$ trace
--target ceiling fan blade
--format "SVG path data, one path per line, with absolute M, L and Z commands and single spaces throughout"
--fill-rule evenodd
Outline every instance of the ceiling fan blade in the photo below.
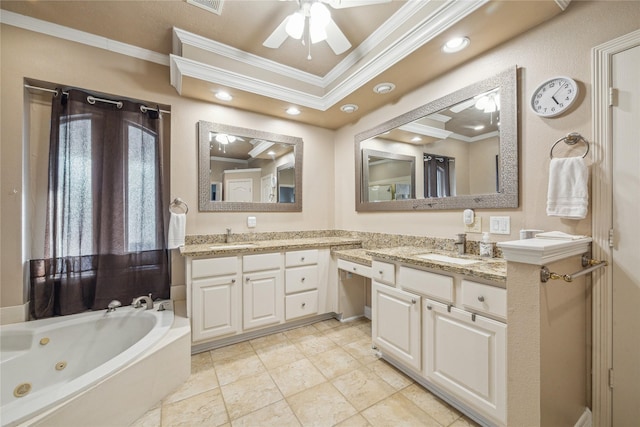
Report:
M 375 5 L 376 4 L 388 3 L 392 0 L 324 0 L 324 2 L 329 4 L 332 8 L 337 9 L 354 7 L 359 6 Z
M 476 101 L 473 97 L 472 99 L 467 100 L 459 103 L 459 104 L 453 106 L 453 107 L 449 108 L 450 111 L 454 113 L 458 113 L 474 105 L 475 105 Z
M 273 32 L 263 43 L 263 46 L 271 48 L 279 48 L 284 42 L 287 39 L 288 35 L 286 31 L 286 26 L 288 21 L 290 17 L 288 15 Z
M 351 44 L 343 33 L 333 20 L 332 18 L 327 25 L 326 29 L 327 37 L 326 41 L 337 56 L 347 51 L 351 46 Z

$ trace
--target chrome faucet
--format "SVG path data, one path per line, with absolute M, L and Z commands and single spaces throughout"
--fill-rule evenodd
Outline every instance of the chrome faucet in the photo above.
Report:
M 154 305 L 153 304 L 152 294 L 151 293 L 147 296 L 141 296 L 133 299 L 132 303 L 130 304 L 135 308 L 139 308 L 143 305 L 141 304 L 144 303 L 146 308 L 144 309 L 148 310 L 153 309 Z
M 226 228 L 225 243 L 230 243 L 231 241 L 231 235 L 232 229 L 230 228 Z
M 108 313 L 112 311 L 115 311 L 117 307 L 119 307 L 122 305 L 120 301 L 116 300 L 112 300 L 108 305 L 107 312 Z
M 457 246 L 458 254 L 460 255 L 464 255 L 465 253 L 466 239 L 466 234 L 464 233 L 456 234 L 457 238 L 454 244 Z

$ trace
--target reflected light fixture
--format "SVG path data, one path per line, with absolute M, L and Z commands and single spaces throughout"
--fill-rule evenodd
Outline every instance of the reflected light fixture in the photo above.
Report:
M 475 104 L 475 107 L 480 110 L 483 110 L 484 113 L 492 113 L 500 110 L 500 97 L 498 93 L 493 92 L 484 95 L 479 98 L 478 99 Z
M 462 50 L 467 47 L 470 43 L 470 39 L 466 37 L 457 37 L 453 38 L 446 42 L 442 48 L 443 52 L 448 53 L 453 53 L 458 52 Z

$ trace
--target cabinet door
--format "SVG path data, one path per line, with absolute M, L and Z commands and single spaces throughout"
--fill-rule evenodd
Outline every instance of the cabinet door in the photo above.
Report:
M 194 342 L 211 338 L 238 333 L 241 329 L 239 304 L 240 286 L 236 275 L 196 280 L 192 284 L 193 293 L 192 310 L 192 338 Z
M 374 280 L 372 284 L 372 327 L 373 341 L 380 349 L 399 361 L 417 370 L 421 370 L 421 326 L 420 297 L 384 284 L 379 283 Z
M 244 275 L 243 286 L 243 323 L 244 329 L 248 329 L 280 323 L 284 320 L 284 295 L 283 276 L 281 270 L 268 271 L 249 273 Z
M 506 422 L 506 324 L 454 308 L 448 309 L 446 305 L 425 299 L 424 332 L 423 338 L 425 366 L 424 374 L 429 380 L 500 424 Z

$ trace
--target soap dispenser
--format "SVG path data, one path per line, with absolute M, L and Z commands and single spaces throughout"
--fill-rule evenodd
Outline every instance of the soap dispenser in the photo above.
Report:
M 484 231 L 482 239 L 479 246 L 480 250 L 480 256 L 483 257 L 487 257 L 492 258 L 493 256 L 493 245 L 490 241 L 489 233 Z

